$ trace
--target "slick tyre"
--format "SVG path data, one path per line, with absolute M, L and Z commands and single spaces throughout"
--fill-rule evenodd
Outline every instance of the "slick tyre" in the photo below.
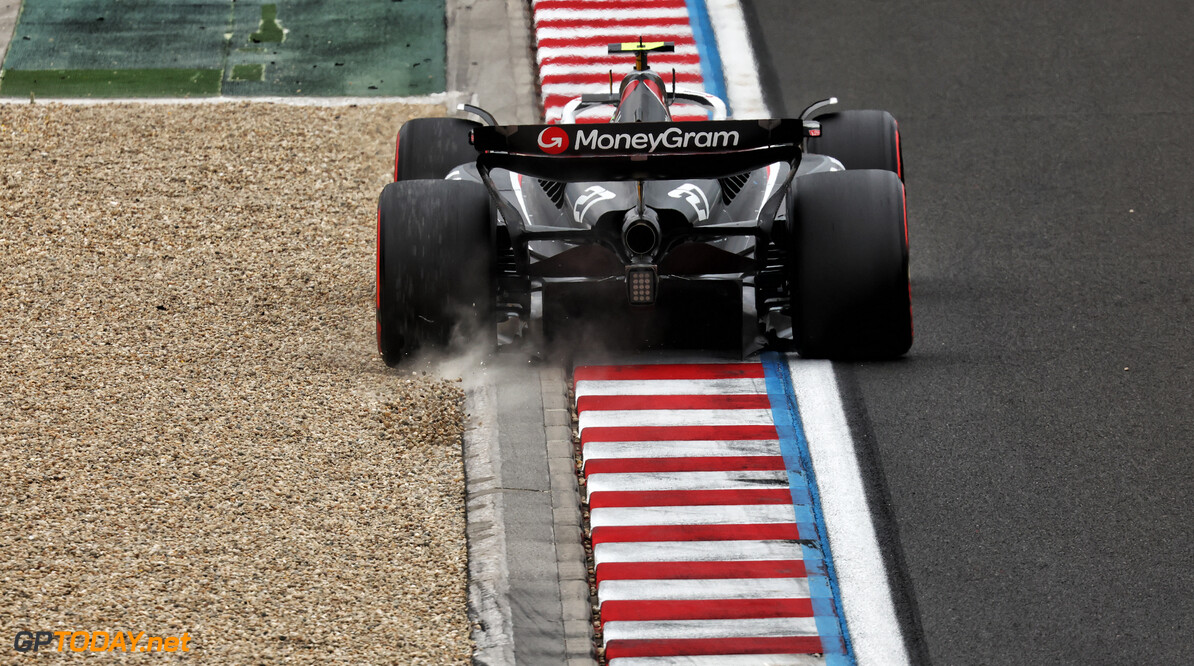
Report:
M 908 267 L 908 252 L 903 185 L 895 174 L 881 169 L 810 174 L 797 179 L 788 198 L 788 270 L 794 347 L 801 356 L 813 358 L 845 359 L 889 359 L 905 354 L 912 344 L 912 325 Z
M 396 144 L 395 171 L 394 181 L 429 179 L 443 179 L 455 168 L 462 164 L 476 161 L 478 155 L 469 142 L 469 133 L 481 124 L 473 121 L 453 118 L 417 118 L 404 123 L 399 131 Z
M 904 177 L 898 125 L 890 113 L 879 110 L 853 110 L 821 115 L 815 119 L 821 123 L 821 136 L 807 139 L 807 152 L 830 156 L 840 161 L 849 170 L 876 169 L 894 172 L 902 181 Z
M 416 180 L 387 184 L 379 199 L 377 234 L 376 320 L 379 352 L 387 365 L 394 366 L 415 350 L 445 350 L 453 346 L 475 345 L 488 349 L 495 345 L 495 257 L 489 199 L 483 185 L 464 181 Z

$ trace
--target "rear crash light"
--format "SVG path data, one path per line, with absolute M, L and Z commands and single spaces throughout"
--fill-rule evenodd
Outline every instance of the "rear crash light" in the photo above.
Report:
M 656 266 L 631 266 L 627 268 L 626 279 L 628 297 L 630 305 L 653 305 L 656 300 L 658 282 Z

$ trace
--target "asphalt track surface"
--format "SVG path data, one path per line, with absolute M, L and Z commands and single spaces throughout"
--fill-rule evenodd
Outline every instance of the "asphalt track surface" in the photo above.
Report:
M 900 120 L 907 173 L 916 341 L 909 357 L 897 363 L 836 365 L 865 459 L 886 488 L 890 521 L 880 529 L 903 571 L 895 576 L 921 625 L 913 654 L 937 664 L 1118 663 L 1194 664 L 1194 314 L 1194 66 L 1194 9 L 1188 2 L 1028 1 L 996 0 L 986 3 L 748 0 L 744 4 L 773 112 L 795 114 L 815 99 L 837 94 L 849 108 L 887 108 Z

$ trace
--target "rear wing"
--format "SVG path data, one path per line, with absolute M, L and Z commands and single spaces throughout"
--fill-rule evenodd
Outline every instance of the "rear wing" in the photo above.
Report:
M 583 125 L 530 125 L 479 127 L 472 132 L 471 141 L 478 154 L 478 167 L 483 171 L 499 168 L 530 176 L 564 182 L 634 180 L 662 180 L 716 178 L 750 171 L 777 162 L 798 163 L 805 137 L 819 135 L 819 123 L 792 119 L 688 122 L 587 124 Z
M 712 179 L 748 172 L 778 162 L 787 162 L 791 167 L 784 183 L 774 191 L 760 209 L 757 223 L 704 226 L 698 231 L 710 236 L 747 235 L 770 237 L 779 206 L 798 167 L 806 137 L 820 136 L 820 123 L 795 119 L 772 119 L 764 120 L 731 120 L 696 122 L 622 123 L 579 125 L 480 126 L 474 129 L 469 137 L 478 154 L 477 167 L 482 180 L 505 220 L 518 263 L 526 265 L 528 240 L 582 241 L 590 235 L 586 230 L 542 226 L 528 227 L 517 208 L 502 197 L 489 172 L 500 168 L 533 177 L 562 182 L 595 181 Z

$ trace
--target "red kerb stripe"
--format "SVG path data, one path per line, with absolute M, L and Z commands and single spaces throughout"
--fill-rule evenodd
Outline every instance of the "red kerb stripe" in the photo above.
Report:
M 687 6 L 684 0 L 605 0 L 597 4 L 589 0 L 540 0 L 533 5 L 536 12 L 551 9 L 577 10 L 590 9 L 605 9 L 609 10 L 627 8 L 632 9 L 655 8 L 683 8 Z
M 610 441 L 618 442 L 641 441 L 743 440 L 777 439 L 778 435 L 774 425 L 738 425 L 736 426 L 639 426 L 597 427 L 591 426 L 584 429 L 581 435 L 582 447 L 587 442 Z
M 683 410 L 706 409 L 770 409 L 770 402 L 767 394 L 728 394 L 726 395 L 628 395 L 587 395 L 579 397 L 577 401 L 577 412 L 589 410 Z
M 571 48 L 599 46 L 606 46 L 610 43 L 637 41 L 638 36 L 636 31 L 617 31 L 611 30 L 607 33 L 598 35 L 557 38 L 537 39 L 537 48 Z M 657 36 L 662 40 L 675 42 L 677 47 L 696 45 L 691 33 L 684 34 L 673 30 Z
M 611 458 L 590 460 L 585 463 L 584 470 L 585 475 L 604 473 L 671 472 L 684 471 L 770 471 L 785 470 L 785 465 L 782 456 L 727 456 L 723 457 L 641 458 Z
M 605 654 L 606 659 L 631 657 L 698 655 L 765 654 L 807 654 L 824 653 L 824 648 L 819 636 L 791 636 L 787 637 L 747 637 L 692 639 L 639 639 L 606 641 Z
M 668 506 L 700 506 L 723 505 L 764 504 L 792 504 L 792 496 L 789 488 L 762 488 L 755 489 L 679 490 L 633 491 L 607 491 L 591 493 L 588 499 L 589 508 Z
M 576 368 L 573 381 L 614 380 L 680 380 L 761 378 L 765 377 L 762 363 L 710 363 L 708 364 L 666 364 L 610 366 L 584 366 Z
M 670 620 L 813 617 L 811 599 L 717 599 L 713 600 L 661 600 L 607 601 L 600 605 L 601 624 L 612 621 L 647 621 Z
M 807 576 L 805 564 L 802 560 L 754 560 L 750 561 L 725 561 L 611 562 L 597 564 L 595 572 L 598 587 L 605 580 L 664 580 L 689 579 L 770 578 L 801 578 Z
M 623 542 L 709 541 L 756 540 L 795 540 L 800 538 L 799 530 L 796 523 L 775 523 L 769 524 L 692 525 L 602 526 L 593 529 L 591 538 L 592 544 Z
M 624 73 L 633 70 L 633 65 L 627 67 L 626 55 L 589 57 L 570 55 L 565 52 L 559 54 L 545 55 L 539 65 L 549 64 L 595 66 L 603 66 L 614 70 L 616 80 L 620 80 Z M 684 53 L 666 53 L 653 56 L 650 61 L 653 69 L 660 72 L 665 72 L 674 64 L 699 64 L 699 55 Z M 666 77 L 670 82 L 670 71 Z

